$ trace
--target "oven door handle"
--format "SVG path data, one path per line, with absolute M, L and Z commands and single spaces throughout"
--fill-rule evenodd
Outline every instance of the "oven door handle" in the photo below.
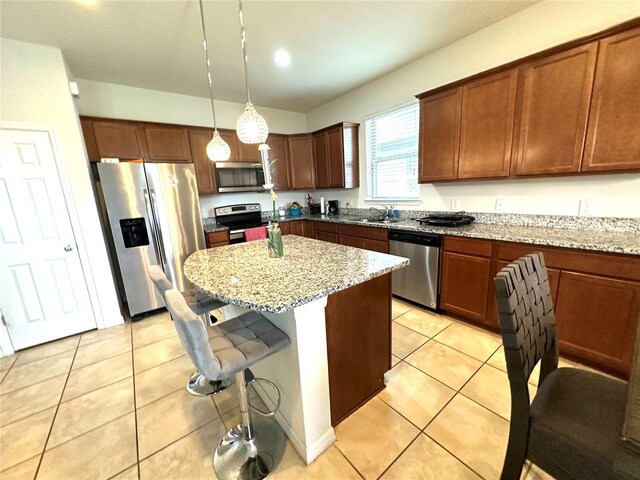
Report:
M 229 236 L 230 240 L 240 239 L 244 239 L 244 235 L 245 229 L 238 229 L 236 230 L 230 230 L 229 232 Z

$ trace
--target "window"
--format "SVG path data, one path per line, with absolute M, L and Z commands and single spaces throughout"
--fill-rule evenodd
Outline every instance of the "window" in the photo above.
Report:
M 419 200 L 418 171 L 418 142 L 419 106 L 417 102 L 371 118 L 365 121 L 365 130 L 367 173 L 367 190 L 368 198 L 374 200 Z

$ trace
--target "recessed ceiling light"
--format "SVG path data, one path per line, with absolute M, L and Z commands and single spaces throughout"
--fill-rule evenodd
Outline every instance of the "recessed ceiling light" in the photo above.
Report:
M 274 56 L 274 61 L 277 65 L 281 67 L 285 67 L 289 66 L 291 62 L 291 58 L 290 54 L 286 51 L 282 49 L 278 49 L 280 50 L 277 50 Z

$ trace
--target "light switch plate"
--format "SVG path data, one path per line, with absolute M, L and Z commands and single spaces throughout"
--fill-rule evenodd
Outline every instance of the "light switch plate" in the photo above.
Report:
M 503 198 L 496 198 L 495 207 L 495 211 L 496 211 L 500 212 L 505 210 L 506 206 L 506 200 Z
M 451 209 L 452 211 L 456 211 L 460 210 L 460 202 L 458 198 L 453 198 L 455 199 L 451 199 Z

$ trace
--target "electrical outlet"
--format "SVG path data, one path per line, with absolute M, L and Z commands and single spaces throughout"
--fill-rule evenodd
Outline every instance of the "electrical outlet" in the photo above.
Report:
M 347 198 L 345 201 L 345 207 L 348 208 L 353 208 L 353 206 L 351 198 Z
M 594 206 L 594 200 L 588 199 L 581 199 L 580 202 L 579 211 L 579 215 L 586 216 L 592 215 L 593 214 Z
M 495 211 L 496 211 L 500 212 L 505 210 L 506 206 L 506 200 L 503 198 L 496 198 L 495 207 Z
M 458 198 L 453 198 L 455 199 L 451 199 L 451 210 L 454 211 L 459 211 L 460 209 L 460 202 Z

